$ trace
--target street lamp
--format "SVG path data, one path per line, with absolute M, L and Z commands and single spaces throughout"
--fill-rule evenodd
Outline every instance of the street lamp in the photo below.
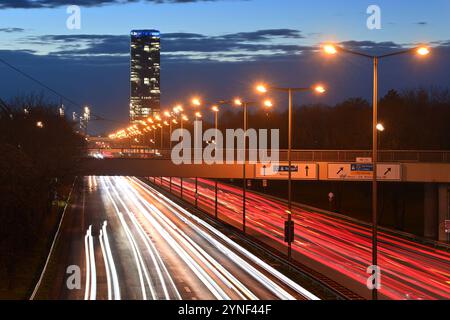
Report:
M 323 46 L 324 53 L 331 55 L 334 55 L 340 52 L 346 53 L 367 58 L 371 60 L 373 64 L 373 105 L 372 128 L 372 158 L 373 166 L 372 189 L 372 266 L 376 267 L 378 264 L 378 243 L 377 245 L 378 229 L 377 203 L 378 183 L 377 171 L 378 153 L 378 133 L 380 128 L 378 121 L 378 68 L 379 60 L 384 58 L 406 54 L 416 54 L 420 56 L 426 56 L 430 53 L 430 49 L 428 47 L 424 46 L 408 49 L 382 55 L 372 55 L 355 51 L 331 44 L 327 44 Z M 375 286 L 372 290 L 372 297 L 374 300 L 378 299 L 378 290 Z
M 189 120 L 189 118 L 185 115 L 184 114 L 180 116 L 180 127 L 183 131 L 183 126 L 184 122 L 190 121 Z
M 162 152 L 163 149 L 163 139 L 164 141 L 163 132 L 163 125 L 160 123 L 159 122 L 157 126 L 160 128 L 160 146 Z
M 292 154 L 292 132 L 293 100 L 293 94 L 297 92 L 315 92 L 319 94 L 322 94 L 326 92 L 325 87 L 321 85 L 317 85 L 312 87 L 288 88 L 284 88 L 278 87 L 268 86 L 264 84 L 260 84 L 256 86 L 256 91 L 263 94 L 268 92 L 270 90 L 279 91 L 288 93 L 289 103 L 288 107 L 289 111 L 288 116 L 288 179 L 288 226 L 287 230 L 288 236 L 288 257 L 290 260 L 292 253 L 292 242 L 293 234 L 291 234 L 292 214 Z
M 173 111 L 175 114 L 179 114 L 184 111 L 184 108 L 180 105 L 176 105 L 173 109 Z
M 215 105 L 211 107 L 212 112 L 214 112 L 214 116 L 215 122 L 214 120 L 215 125 L 215 129 L 216 133 L 215 132 L 216 138 L 217 140 L 218 123 L 218 115 L 220 110 L 218 105 Z
M 236 106 L 243 107 L 243 129 L 244 133 L 243 138 L 243 232 L 246 233 L 246 191 L 247 187 L 246 170 L 246 150 L 247 152 L 246 143 L 247 126 L 248 118 L 248 114 L 247 110 L 249 106 L 259 104 L 255 102 L 244 101 L 239 98 L 233 99 L 233 104 Z M 272 107 L 273 103 L 269 100 L 265 100 L 263 104 L 266 107 Z
M 168 125 L 166 120 L 164 124 L 169 126 L 169 148 L 172 149 L 172 142 L 171 138 L 172 132 L 172 125 L 173 121 L 169 121 Z M 171 112 L 165 110 L 164 115 L 167 118 L 171 118 L 172 116 Z M 173 120 L 175 120 L 174 118 Z
M 191 104 L 197 107 L 201 106 L 201 100 L 197 97 L 196 97 L 191 100 Z

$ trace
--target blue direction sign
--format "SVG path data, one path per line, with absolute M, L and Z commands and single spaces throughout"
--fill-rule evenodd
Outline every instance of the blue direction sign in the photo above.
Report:
M 289 172 L 289 165 L 279 165 L 281 166 L 274 165 L 273 168 L 273 172 L 278 172 L 280 173 L 285 172 Z M 291 172 L 298 172 L 299 170 L 299 166 L 297 165 L 292 165 L 291 168 Z
M 351 164 L 351 171 L 354 172 L 373 172 L 373 164 L 361 163 L 354 163 L 356 164 Z

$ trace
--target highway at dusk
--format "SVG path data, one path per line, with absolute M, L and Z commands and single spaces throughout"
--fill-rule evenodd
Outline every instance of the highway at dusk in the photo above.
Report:
M 196 217 L 163 195 L 136 178 L 116 177 L 85 177 L 78 187 L 82 189 L 69 207 L 52 255 L 34 299 L 55 299 L 94 300 L 98 299 L 177 300 L 218 299 L 223 300 L 292 299 L 319 299 L 318 297 L 290 279 L 230 239 L 212 226 Z M 82 278 L 80 289 L 70 289 L 66 283 L 71 280 L 66 272 L 70 266 L 80 266 Z

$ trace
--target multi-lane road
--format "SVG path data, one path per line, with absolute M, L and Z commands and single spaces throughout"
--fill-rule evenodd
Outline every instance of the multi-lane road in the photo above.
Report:
M 292 216 L 295 223 L 295 240 L 292 246 L 295 258 L 334 278 L 346 286 L 355 288 L 360 295 L 370 296 L 370 292 L 366 287 L 368 275 L 367 268 L 371 263 L 371 230 L 365 226 L 328 215 L 294 206 Z M 381 269 L 381 295 L 391 299 L 450 299 L 450 253 L 410 241 L 382 232 L 379 236 L 379 265 Z M 283 228 L 286 217 L 286 203 L 251 192 L 247 192 L 246 219 L 247 232 L 280 249 L 285 249 Z M 236 187 L 220 183 L 218 198 L 219 218 L 238 227 L 242 225 L 242 190 Z M 209 212 L 214 212 L 215 202 L 215 186 L 212 180 L 198 179 L 198 205 Z M 194 179 L 183 179 L 184 198 L 193 201 L 195 190 Z M 180 193 L 180 179 L 173 179 L 172 190 Z M 167 188 L 170 183 L 167 178 L 162 181 Z
M 85 177 L 77 185 L 65 214 L 46 267 L 33 295 L 32 299 L 163 299 L 168 300 L 229 299 L 319 299 L 315 295 L 236 243 L 211 225 L 195 216 L 156 190 L 136 178 L 116 177 Z

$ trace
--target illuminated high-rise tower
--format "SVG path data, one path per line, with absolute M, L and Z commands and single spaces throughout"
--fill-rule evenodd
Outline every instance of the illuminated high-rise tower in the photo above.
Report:
M 135 122 L 146 118 L 160 112 L 160 32 L 156 30 L 131 30 L 130 71 L 131 88 L 130 97 L 130 121 Z

